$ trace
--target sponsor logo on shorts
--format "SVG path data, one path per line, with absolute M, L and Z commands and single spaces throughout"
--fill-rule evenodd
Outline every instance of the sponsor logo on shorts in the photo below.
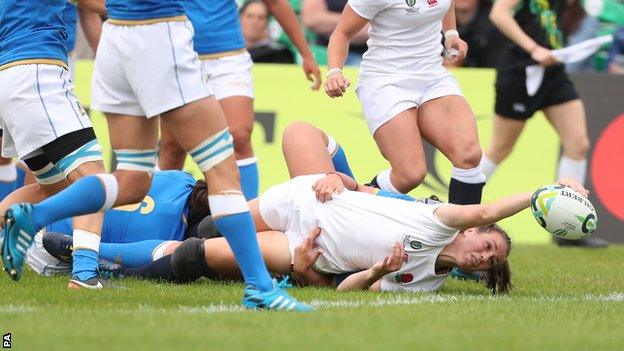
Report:
M 526 112 L 526 105 L 523 103 L 514 103 L 513 105 L 512 103 L 512 108 L 515 112 L 519 112 L 521 113 Z
M 394 278 L 395 282 L 404 284 L 409 283 L 413 281 L 414 277 L 411 273 L 397 273 L 399 274 L 395 274 Z

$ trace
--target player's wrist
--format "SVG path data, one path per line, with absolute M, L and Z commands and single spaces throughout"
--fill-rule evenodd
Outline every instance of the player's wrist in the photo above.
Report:
M 328 71 L 326 75 L 326 79 L 329 79 L 330 77 L 338 74 L 343 75 L 343 72 L 341 68 L 339 68 L 335 67 L 337 68 L 332 68 Z
M 444 38 L 447 39 L 452 38 L 450 37 L 457 36 L 455 37 L 459 38 L 459 34 L 457 30 L 455 29 L 449 29 L 444 32 Z
M 540 45 L 536 42 L 533 42 L 533 44 L 529 46 L 527 50 L 525 51 L 530 55 L 532 55 L 539 46 Z

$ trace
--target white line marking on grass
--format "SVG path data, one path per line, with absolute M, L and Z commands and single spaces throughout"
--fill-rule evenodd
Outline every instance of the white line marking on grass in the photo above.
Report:
M 21 314 L 34 312 L 37 308 L 21 305 L 0 305 L 0 314 Z
M 587 294 L 580 296 L 523 296 L 515 297 L 507 296 L 477 295 L 444 295 L 426 294 L 414 296 L 395 296 L 387 297 L 381 296 L 376 299 L 332 300 L 314 300 L 309 303 L 319 309 L 333 309 L 394 306 L 443 303 L 460 303 L 482 301 L 501 301 L 556 302 L 624 302 L 624 293 L 613 293 L 608 295 Z M 202 306 L 190 306 L 180 305 L 176 307 L 159 307 L 141 304 L 135 308 L 127 307 L 116 309 L 97 309 L 101 312 L 110 312 L 120 314 L 134 313 L 157 314 L 208 314 L 233 313 L 247 311 L 243 306 L 236 304 L 229 304 L 221 303 Z M 19 314 L 32 313 L 46 308 L 18 305 L 0 305 L 0 314 Z

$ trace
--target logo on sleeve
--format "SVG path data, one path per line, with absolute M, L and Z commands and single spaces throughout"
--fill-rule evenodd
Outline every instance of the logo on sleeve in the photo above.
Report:
M 411 273 L 399 273 L 394 275 L 394 279 L 396 283 L 402 283 L 404 284 L 409 283 L 413 281 L 414 277 Z

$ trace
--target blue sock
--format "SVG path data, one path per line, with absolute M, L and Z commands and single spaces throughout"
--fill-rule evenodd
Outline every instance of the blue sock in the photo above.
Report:
M 355 179 L 350 167 L 344 151 L 340 145 L 337 145 L 337 149 L 335 153 L 332 158 L 332 162 L 336 171 L 345 174 L 354 179 Z
M 241 182 L 241 187 L 244 195 L 247 200 L 251 200 L 258 197 L 259 187 L 259 175 L 257 163 L 257 159 L 254 157 L 242 160 L 239 160 L 238 163 L 242 161 L 242 165 L 239 165 L 239 169 Z M 248 160 L 250 162 L 244 162 Z
M 62 219 L 82 215 L 98 212 L 104 206 L 106 198 L 106 192 L 103 184 L 97 176 L 88 176 L 80 179 L 70 186 L 61 192 L 37 204 L 33 205 L 32 217 L 35 224 L 35 230 L 37 231 L 47 225 Z
M 85 281 L 94 277 L 98 275 L 97 266 L 98 268 L 98 255 L 95 251 L 87 249 L 78 249 L 73 251 L 73 257 L 72 276 L 76 277 L 81 280 Z
M 155 248 L 166 241 L 163 240 L 146 240 L 132 243 L 100 243 L 99 250 L 99 256 L 107 260 L 116 262 L 125 267 L 137 267 L 152 262 L 152 254 Z
M 245 283 L 253 286 L 262 291 L 270 291 L 273 287 L 272 281 L 260 252 L 259 246 L 257 240 L 253 221 L 250 212 L 244 212 L 235 214 L 221 216 L 214 220 L 216 227 L 225 237 L 236 258 L 238 264 L 245 279 Z

